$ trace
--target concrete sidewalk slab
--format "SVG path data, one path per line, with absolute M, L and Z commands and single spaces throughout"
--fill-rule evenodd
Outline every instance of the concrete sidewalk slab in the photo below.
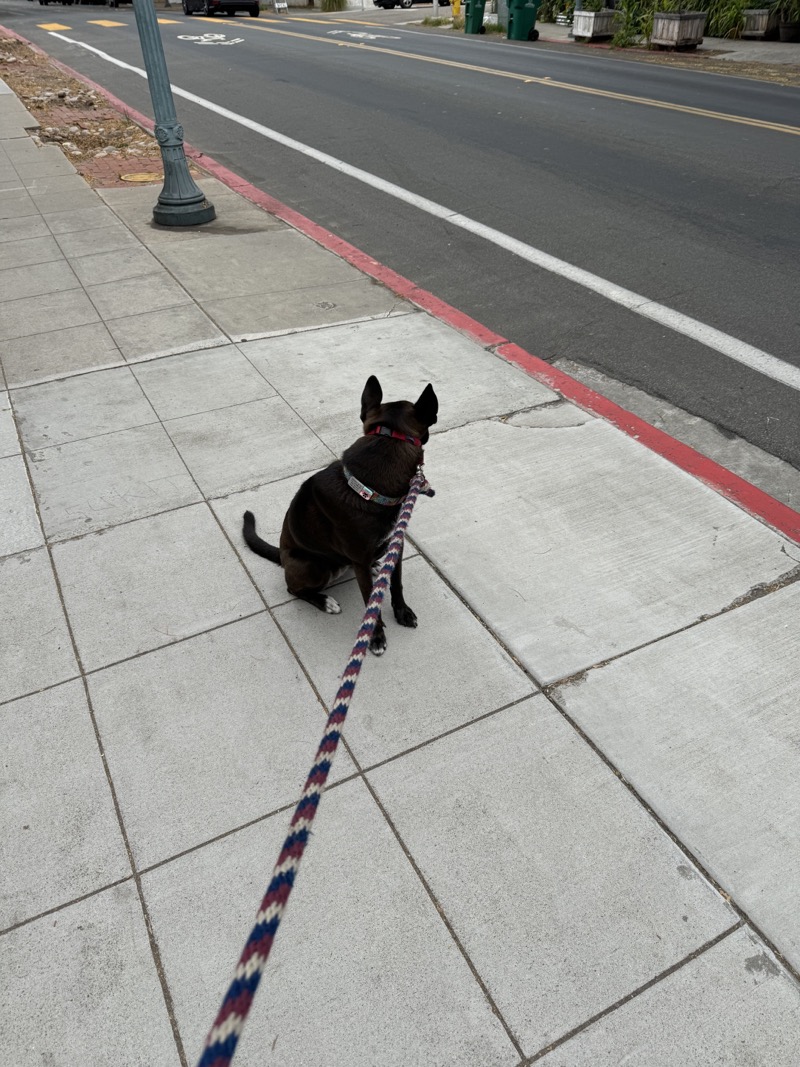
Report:
M 419 618 L 418 629 L 397 626 L 387 599 L 384 611 L 389 649 L 377 669 L 364 669 L 354 696 L 346 735 L 352 752 L 362 766 L 374 764 L 534 693 L 536 687 L 502 651 L 490 635 L 422 558 L 413 558 L 402 568 L 406 599 Z M 331 703 L 338 687 L 343 664 L 347 661 L 364 604 L 356 582 L 353 578 L 333 591 L 342 608 L 342 615 L 328 616 L 295 599 L 275 609 L 274 615 L 324 699 Z
M 433 1067 L 515 1067 L 519 1058 L 380 811 L 361 782 L 349 782 L 328 792 L 317 819 L 308 862 L 298 883 L 235 1059 L 238 1067 L 263 1066 L 266 1054 L 285 1067 L 405 1067 L 415 1063 Z M 143 887 L 189 1062 L 195 1062 L 248 933 L 286 831 L 287 815 L 279 815 L 144 875 Z M 194 906 L 186 907 L 187 892 Z
M 50 333 L 54 330 L 100 322 L 100 317 L 91 301 L 80 287 L 38 296 L 0 302 L 0 340 L 4 343 L 15 339 L 37 334 Z
M 143 248 L 133 246 L 104 251 L 97 250 L 73 260 L 71 266 L 76 276 L 85 287 L 101 279 L 106 283 L 117 283 L 153 274 L 163 276 L 158 260 Z M 65 239 L 74 235 L 63 235 Z M 103 233 L 109 232 L 104 228 Z
M 13 415 L 10 404 L 8 392 L 0 387 L 0 459 L 19 454 L 20 448 Z M 10 501 L 11 497 L 0 494 L 2 498 Z
M 303 471 L 310 471 L 332 460 L 332 454 L 280 396 L 271 397 L 168 421 L 164 425 L 191 474 L 207 496 L 217 496 L 237 491 Z
M 147 275 L 128 279 L 122 287 L 115 282 L 86 285 L 86 292 L 104 321 L 108 322 L 118 318 L 126 318 L 132 315 L 145 314 L 192 303 L 191 296 L 161 267 Z
M 53 557 L 83 668 L 88 671 L 180 640 L 263 610 L 263 604 L 205 503 L 142 519 L 54 546 Z
M 0 706 L 4 770 L 8 782 L 0 811 L 0 848 L 4 857 L 0 873 L 0 928 L 10 927 L 130 875 L 130 866 L 89 715 L 83 685 L 79 679 Z
M 404 302 L 389 290 L 362 276 L 351 281 L 312 288 L 303 288 L 279 294 L 280 298 L 258 298 L 237 296 L 221 300 L 209 300 L 204 306 L 208 314 L 235 342 L 287 330 L 302 332 L 311 328 L 347 322 L 361 318 L 386 317 L 405 307 Z
M 783 539 L 705 486 L 598 419 L 566 428 L 528 428 L 495 421 L 464 427 L 436 438 L 431 448 L 430 478 L 437 488 L 437 509 L 419 509 L 414 521 L 414 538 L 542 684 L 549 684 L 720 611 L 757 585 L 779 579 L 794 567 Z
M 119 317 L 107 323 L 108 330 L 125 359 L 131 361 L 171 352 L 182 352 L 202 347 L 218 347 L 227 343 L 229 339 L 216 324 L 194 302 L 164 309 Z
M 0 221 L 7 219 L 17 220 L 38 215 L 38 211 L 34 201 L 26 191 L 15 183 L 8 183 L 11 187 L 0 190 Z
M 376 374 L 381 382 L 386 400 L 416 399 L 427 383 L 448 385 L 442 392 L 435 434 L 466 422 L 555 401 L 556 394 L 509 364 L 487 353 L 481 346 L 425 313 L 414 312 L 400 316 L 242 344 L 242 351 L 337 455 L 359 435 L 360 394 L 369 375 Z M 437 444 L 430 445 L 429 462 L 435 462 Z
M 19 218 L 4 218 L 0 227 L 0 244 L 7 245 L 11 242 L 33 238 L 51 236 L 48 226 L 40 216 L 38 214 Z
M 24 445 L 28 452 L 157 422 L 157 416 L 131 371 L 125 367 L 13 390 L 13 402 Z
M 91 369 L 120 361 L 122 356 L 104 323 L 97 321 L 75 326 L 61 326 L 58 317 L 52 317 L 49 322 L 39 322 L 46 331 L 4 342 L 2 359 L 8 386 L 21 386 L 53 377 Z
M 93 260 L 95 256 L 133 251 L 150 255 L 128 229 L 109 214 L 106 222 L 102 227 L 84 231 L 76 231 L 58 234 L 57 238 L 58 244 L 64 256 L 75 261 L 74 268 L 81 278 L 86 272 L 78 261 L 85 257 Z M 82 281 L 89 282 L 105 277 L 102 271 L 98 271 L 91 277 L 82 277 Z M 116 256 L 110 256 L 108 261 L 115 264 L 119 261 Z
M 39 237 L 19 241 L 7 242 L 3 250 L 2 263 L 6 269 L 27 267 L 31 265 L 50 262 L 62 259 L 62 253 L 54 237 Z M 6 274 L 5 270 L 0 272 L 0 277 Z
M 102 741 L 136 863 L 140 869 L 201 844 L 297 800 L 326 718 L 300 667 L 270 618 L 263 613 L 90 674 L 88 683 Z M 331 775 L 334 782 L 354 770 L 345 752 Z
M 198 249 L 194 243 L 165 244 L 159 251 L 159 257 L 175 278 L 190 289 L 200 303 L 231 297 L 265 295 L 303 288 L 314 288 L 362 280 L 363 276 L 347 263 L 319 249 L 317 256 L 309 255 L 308 238 L 287 227 L 283 230 L 270 232 L 266 239 L 263 233 L 227 235 L 220 234 L 212 243 L 206 242 L 202 248 L 211 247 L 219 262 L 225 264 L 225 271 L 211 271 L 205 256 L 198 257 Z
M 57 915 L 45 917 L 0 938 L 0 973 L 4 978 L 4 1035 L 7 1060 L 16 1067 L 41 1067 L 42 1063 L 84 1065 L 107 1063 L 111 1049 L 115 1067 L 180 1067 L 179 1059 L 152 956 L 139 900 L 133 883 L 125 883 L 78 903 Z
M 198 501 L 203 497 L 162 425 L 146 425 L 48 448 L 31 454 L 31 473 L 38 497 L 46 535 L 53 540 L 61 540 Z
M 542 1067 L 615 1067 L 623 1063 L 628 1067 L 672 1067 L 676 1064 L 722 1064 L 742 1067 L 755 1063 L 772 1067 L 795 1067 L 800 1039 L 800 990 L 763 945 L 746 930 L 739 930 L 644 993 L 640 997 L 605 1017 L 541 1059 Z
M 77 676 L 79 672 L 46 549 L 36 550 L 0 558 L 0 588 L 3 592 L 0 602 L 0 702 L 11 700 Z
M 43 544 L 43 537 L 30 490 L 27 471 L 21 455 L 12 455 L 0 459 L 0 556 L 9 555 L 35 548 Z M 13 446 L 8 432 L 4 432 L 2 438 L 9 449 Z
M 152 224 L 153 189 L 103 189 L 101 197 L 161 261 L 181 284 L 190 288 L 197 305 L 233 340 L 255 335 L 320 326 L 366 316 L 387 314 L 404 305 L 395 295 L 313 241 L 237 196 L 235 208 L 230 190 L 213 179 L 203 180 L 203 188 L 216 207 L 218 219 L 206 226 L 191 228 L 173 237 Z
M 629 779 L 646 800 L 796 967 L 800 967 L 800 914 L 797 907 L 797 887 L 800 881 L 800 756 L 796 710 L 800 704 L 800 658 L 798 654 L 798 620 L 800 616 L 800 583 L 790 586 L 589 673 L 583 681 L 557 690 L 557 699 Z
M 133 372 L 160 419 L 169 420 L 275 396 L 275 390 L 240 352 L 234 345 L 221 348 L 210 349 L 134 365 Z
M 368 773 L 368 777 L 499 1008 L 529 1057 L 681 960 L 736 923 L 737 917 L 609 770 L 540 695 Z
M 21 299 L 40 296 L 80 287 L 80 283 L 68 264 L 62 261 L 46 262 L 27 266 L 25 270 L 14 268 L 0 271 L 0 299 L 3 303 Z
M 173 247 L 187 243 L 210 241 L 215 244 L 220 236 L 248 235 L 270 231 L 287 231 L 287 224 L 274 216 L 258 208 L 215 178 L 205 173 L 202 177 L 202 188 L 208 199 L 214 204 L 217 215 L 216 219 L 205 225 L 182 228 L 166 228 L 153 225 L 152 209 L 156 193 L 152 186 L 148 189 L 134 188 L 119 188 L 97 189 L 97 195 L 144 245 Z

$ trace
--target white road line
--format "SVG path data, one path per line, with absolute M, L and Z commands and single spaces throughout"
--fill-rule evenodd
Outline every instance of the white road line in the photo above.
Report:
M 592 291 L 608 300 L 685 336 L 800 392 L 800 368 L 699 321 L 529 245 L 444 206 L 378 177 L 185 90 L 173 85 L 174 94 L 319 162 L 422 211 L 482 238 L 534 265 Z M 52 36 L 83 48 L 113 64 L 147 79 L 146 72 L 87 44 L 50 30 Z

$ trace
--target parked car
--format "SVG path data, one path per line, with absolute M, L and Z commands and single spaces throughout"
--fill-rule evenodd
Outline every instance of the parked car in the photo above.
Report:
M 205 16 L 211 16 L 223 13 L 234 14 L 241 10 L 247 12 L 253 17 L 258 17 L 260 12 L 259 3 L 255 0 L 182 0 L 182 8 L 185 15 L 201 14 Z
M 374 5 L 384 9 L 393 9 L 399 4 L 400 7 L 406 9 L 411 8 L 414 3 L 430 3 L 432 0 L 373 0 Z M 450 6 L 450 0 L 439 0 L 440 6 Z

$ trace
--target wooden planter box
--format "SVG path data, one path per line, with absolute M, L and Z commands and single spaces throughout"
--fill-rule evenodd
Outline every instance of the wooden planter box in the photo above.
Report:
M 574 39 L 589 39 L 610 38 L 616 33 L 620 18 L 620 13 L 613 10 L 591 11 L 575 10 L 573 16 L 573 24 L 572 31 Z
M 767 8 L 759 9 L 745 9 L 743 12 L 745 24 L 741 34 L 742 38 L 767 39 L 778 38 L 778 15 L 776 11 Z
M 653 19 L 653 28 L 650 40 L 652 44 L 663 47 L 680 49 L 695 48 L 702 42 L 706 18 L 706 12 L 683 12 L 679 13 L 665 12 L 656 12 Z
M 779 21 L 779 39 L 784 42 L 800 42 L 800 21 L 794 22 L 789 22 Z

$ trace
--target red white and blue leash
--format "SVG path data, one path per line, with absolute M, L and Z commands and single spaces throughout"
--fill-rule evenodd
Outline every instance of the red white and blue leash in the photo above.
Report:
M 338 745 L 357 679 L 364 661 L 391 575 L 401 555 L 405 533 L 418 495 L 435 495 L 420 469 L 412 480 L 365 611 L 363 619 L 302 795 L 293 815 L 289 830 L 255 921 L 218 1014 L 208 1036 L 197 1067 L 229 1067 L 251 1006 L 294 883 Z

